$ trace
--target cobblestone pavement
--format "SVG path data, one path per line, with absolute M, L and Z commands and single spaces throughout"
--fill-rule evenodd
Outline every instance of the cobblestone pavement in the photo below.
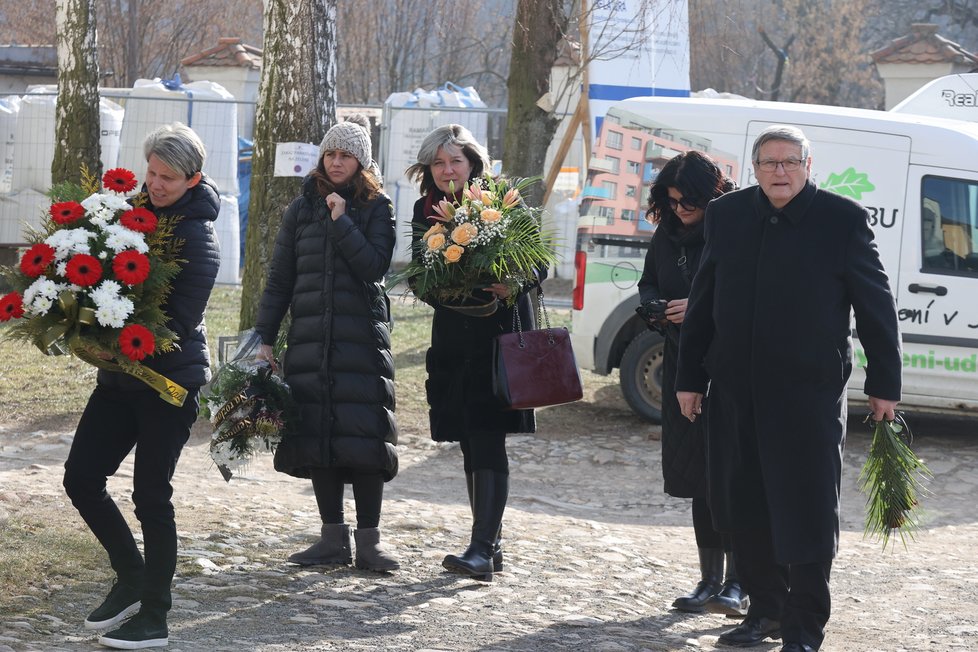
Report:
M 627 415 L 581 409 L 589 435 L 562 436 L 542 410 L 538 435 L 511 437 L 512 495 L 505 519 L 505 570 L 488 585 L 445 573 L 439 564 L 444 554 L 464 548 L 469 520 L 458 447 L 433 443 L 420 431 L 402 436 L 400 475 L 387 486 L 381 528 L 403 565 L 395 574 L 379 574 L 351 569 L 302 569 L 283 563 L 286 555 L 309 544 L 318 530 L 318 518 L 309 484 L 274 472 L 267 456 L 226 485 L 207 457 L 207 425 L 200 423 L 179 464 L 175 481 L 180 553 L 170 624 L 170 651 L 316 650 L 467 651 L 579 650 L 605 652 L 714 649 L 718 634 L 737 623 L 716 615 L 687 615 L 670 610 L 669 604 L 698 580 L 688 503 L 662 494 L 658 430 Z M 978 437 L 969 426 L 946 435 L 919 437 L 916 446 L 936 475 L 926 502 L 926 528 L 914 543 L 883 552 L 877 542 L 862 539 L 862 498 L 855 486 L 869 437 L 853 428 L 846 456 L 842 547 L 833 569 L 834 611 L 823 650 L 834 652 L 972 650 L 978 642 L 978 555 L 974 552 L 978 529 Z M 0 546 L 4 522 L 44 509 L 85 531 L 59 485 L 71 432 L 20 432 L 0 426 Z M 17 597 L 22 610 L 0 614 L 0 650 L 103 650 L 80 622 L 105 594 L 107 583 L 77 582 L 61 586 L 42 581 L 27 595 Z M 109 486 L 127 512 L 132 471 L 131 457 Z M 754 648 L 763 652 L 780 649 L 775 642 Z

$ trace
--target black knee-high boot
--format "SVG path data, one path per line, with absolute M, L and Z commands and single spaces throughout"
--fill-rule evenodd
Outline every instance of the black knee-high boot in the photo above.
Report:
M 698 548 L 699 553 L 701 580 L 690 594 L 676 599 L 672 604 L 673 608 L 686 612 L 697 613 L 703 612 L 705 605 L 710 598 L 720 590 L 724 563 L 724 553 L 722 549 L 704 548 Z
M 472 487 L 473 523 L 470 544 L 461 556 L 447 555 L 442 566 L 451 571 L 491 581 L 494 570 L 493 561 L 493 551 L 508 497 L 509 479 L 508 474 L 489 470 L 475 470 L 472 475 Z
M 500 522 L 500 526 L 495 539 L 492 558 L 494 572 L 501 572 L 503 569 L 503 554 L 501 548 L 502 526 L 502 522 Z M 472 509 L 474 518 L 473 488 L 473 476 L 472 472 L 465 472 L 466 480 L 467 492 L 471 511 Z

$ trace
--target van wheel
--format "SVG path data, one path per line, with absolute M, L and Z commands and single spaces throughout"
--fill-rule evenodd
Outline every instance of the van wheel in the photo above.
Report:
M 664 359 L 664 339 L 656 333 L 646 330 L 637 335 L 629 344 L 623 354 L 620 366 L 620 383 L 623 395 L 627 403 L 638 416 L 652 423 L 661 424 L 663 363 Z

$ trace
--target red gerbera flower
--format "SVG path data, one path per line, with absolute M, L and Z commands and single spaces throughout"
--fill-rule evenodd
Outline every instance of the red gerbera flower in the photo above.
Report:
M 113 260 L 112 267 L 117 279 L 123 283 L 130 286 L 137 285 L 145 281 L 149 274 L 150 270 L 150 263 L 147 256 L 135 250 L 126 250 L 116 255 Z
M 135 176 L 131 171 L 123 168 L 115 168 L 105 173 L 102 179 L 104 185 L 107 189 L 118 192 L 123 193 L 131 191 L 136 187 L 137 183 Z
M 34 245 L 29 249 L 25 253 L 20 262 L 20 269 L 28 277 L 35 278 L 41 275 L 45 269 L 55 258 L 55 249 L 44 243 L 39 243 Z
M 99 281 L 102 275 L 102 267 L 97 258 L 93 256 L 85 254 L 76 254 L 67 262 L 66 269 L 66 276 L 71 283 L 84 287 L 93 285 Z
M 23 304 L 21 295 L 15 292 L 12 292 L 0 298 L 0 322 L 4 322 L 13 319 L 18 319 L 24 316 Z
M 120 223 L 128 229 L 142 233 L 151 233 L 156 229 L 157 223 L 157 218 L 151 211 L 143 207 L 136 207 L 123 213 L 120 218 Z
M 134 361 L 138 361 L 153 353 L 155 345 L 155 340 L 151 331 L 143 326 L 138 324 L 130 324 L 123 329 L 119 336 L 119 343 L 122 353 Z
M 50 208 L 50 214 L 54 222 L 61 225 L 69 224 L 84 216 L 85 210 L 81 204 L 71 201 L 52 204 Z

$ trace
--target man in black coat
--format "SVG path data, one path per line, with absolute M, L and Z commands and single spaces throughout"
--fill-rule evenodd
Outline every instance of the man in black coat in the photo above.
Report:
M 718 530 L 731 533 L 744 589 L 751 595 L 751 606 L 743 624 L 719 636 L 720 645 L 745 647 L 783 636 L 782 652 L 807 652 L 820 648 L 830 611 L 829 574 L 838 545 L 841 472 L 846 420 L 846 386 L 852 367 L 850 311 L 855 313 L 858 336 L 868 358 L 864 388 L 874 419 L 892 419 L 900 397 L 902 360 L 895 305 L 863 207 L 848 199 L 816 188 L 810 177 L 812 159 L 808 140 L 798 128 L 783 125 L 766 128 L 754 142 L 752 157 L 758 185 L 721 196 L 709 205 L 705 219 L 706 246 L 692 288 L 681 336 L 676 390 L 684 416 L 695 421 L 708 385 L 710 393 L 708 445 L 711 501 Z

